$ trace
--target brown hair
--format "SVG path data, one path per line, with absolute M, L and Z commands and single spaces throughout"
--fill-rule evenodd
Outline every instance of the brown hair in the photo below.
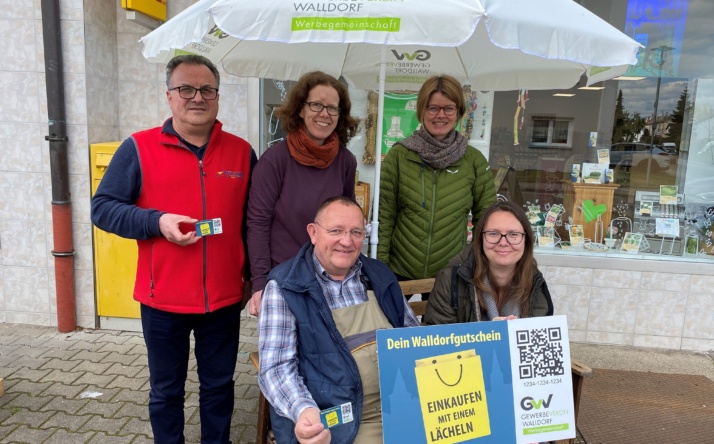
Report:
M 340 112 L 335 130 L 341 143 L 346 145 L 356 133 L 359 127 L 360 119 L 350 116 L 351 108 L 351 103 L 348 92 L 347 87 L 331 76 L 321 71 L 315 71 L 304 74 L 290 90 L 285 103 L 276 110 L 276 115 L 281 121 L 281 127 L 287 134 L 297 131 L 303 124 L 303 120 L 299 115 L 312 89 L 319 85 L 330 86 L 337 91 L 339 98 L 339 106 Z
M 418 94 L 417 103 L 417 118 L 419 122 L 423 122 L 423 118 L 429 103 L 430 98 L 434 93 L 439 92 L 447 98 L 455 103 L 457 108 L 457 122 L 461 119 L 466 111 L 466 107 L 463 89 L 462 85 L 453 77 L 448 75 L 432 76 L 424 82 Z
M 493 280 L 490 275 L 489 262 L 483 250 L 483 230 L 490 216 L 497 211 L 512 213 L 520 223 L 525 233 L 524 239 L 521 241 L 525 244 L 523 255 L 516 265 L 513 278 L 508 289 L 505 289 L 508 298 L 515 298 L 520 306 L 521 317 L 530 317 L 530 297 L 533 286 L 533 279 L 537 269 L 537 263 L 533 255 L 534 236 L 530 224 L 523 209 L 513 202 L 498 201 L 485 210 L 474 229 L 474 242 L 473 246 L 476 263 L 473 280 L 479 296 L 479 305 L 485 309 L 485 304 L 479 294 L 495 291 L 486 287 L 485 282 L 486 276 L 493 284 Z

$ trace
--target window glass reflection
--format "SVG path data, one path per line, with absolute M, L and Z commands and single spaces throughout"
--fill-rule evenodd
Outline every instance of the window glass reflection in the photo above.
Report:
M 709 24 L 714 18 L 714 2 L 703 0 L 637 0 L 621 1 L 583 0 L 581 4 L 643 44 L 637 64 L 627 71 L 626 78 L 611 80 L 584 89 L 584 80 L 569 90 L 516 92 L 494 92 L 490 140 L 472 140 L 473 145 L 483 144 L 496 177 L 500 178 L 500 194 L 523 205 L 525 212 L 539 208 L 542 214 L 555 205 L 564 206 L 555 228 L 559 239 L 569 240 L 568 224 L 582 216 L 582 200 L 592 199 L 607 206 L 603 231 L 621 243 L 627 232 L 643 234 L 645 239 L 638 254 L 659 254 L 674 260 L 691 257 L 701 260 L 714 260 L 712 225 L 714 217 L 714 65 L 711 61 L 710 49 L 713 36 Z M 589 179 L 604 182 L 590 187 L 575 187 L 570 179 L 575 165 L 581 174 L 587 166 Z M 661 201 L 663 185 L 673 195 L 670 202 Z M 601 156 L 604 149 L 609 158 Z

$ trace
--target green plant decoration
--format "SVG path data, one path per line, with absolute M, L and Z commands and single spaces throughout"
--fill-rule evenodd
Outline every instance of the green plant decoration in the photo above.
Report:
M 595 205 L 592 200 L 587 200 L 583 202 L 581 208 L 584 218 L 586 222 L 590 222 L 596 219 L 607 211 L 606 205 L 604 204 Z

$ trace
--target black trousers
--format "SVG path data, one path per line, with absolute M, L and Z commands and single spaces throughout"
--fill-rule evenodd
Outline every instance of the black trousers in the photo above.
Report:
M 229 444 L 230 426 L 234 403 L 234 374 L 237 359 L 240 321 L 240 304 L 232 305 L 211 313 L 201 314 L 179 314 L 158 310 L 141 304 L 142 327 L 147 348 L 150 386 L 149 415 L 155 442 L 160 443 L 183 444 L 185 386 L 189 362 L 190 338 L 192 331 L 195 339 L 194 349 L 199 383 L 199 408 L 201 424 L 201 443 Z

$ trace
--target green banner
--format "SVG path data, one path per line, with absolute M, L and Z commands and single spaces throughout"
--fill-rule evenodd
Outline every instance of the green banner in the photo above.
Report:
M 416 113 L 416 108 L 417 94 L 385 93 L 384 97 L 383 120 L 383 127 L 381 154 L 385 156 L 393 144 L 410 135 L 414 132 L 419 125 Z
M 369 31 L 400 32 L 400 18 L 393 17 L 377 18 L 360 17 L 356 18 L 336 17 L 301 17 L 292 19 L 292 31 L 320 30 L 335 31 Z

